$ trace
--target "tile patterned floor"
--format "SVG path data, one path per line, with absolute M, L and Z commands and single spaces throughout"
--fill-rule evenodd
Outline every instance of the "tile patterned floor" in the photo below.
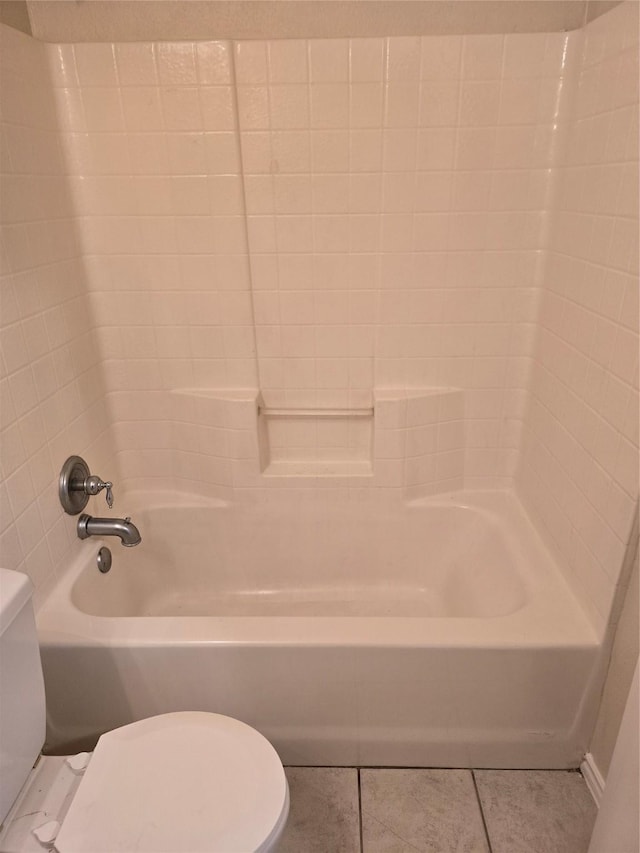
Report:
M 281 853 L 463 853 L 586 853 L 597 810 L 580 773 L 566 771 L 379 769 L 288 767 L 286 772 L 290 787 L 291 805 L 289 820 L 279 849 Z
M 290 810 L 288 823 L 277 853 L 327 853 L 331 851 L 348 853 L 360 851 L 359 797 L 358 770 L 350 768 L 291 767 L 286 769 L 290 792 Z

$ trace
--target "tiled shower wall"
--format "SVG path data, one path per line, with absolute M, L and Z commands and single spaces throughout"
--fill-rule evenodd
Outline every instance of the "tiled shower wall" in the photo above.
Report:
M 191 412 L 191 399 L 171 392 L 188 388 L 257 388 L 254 331 L 231 49 L 227 42 L 49 45 L 52 72 L 86 258 L 91 304 L 97 323 L 111 415 L 124 478 L 138 486 L 167 486 L 221 493 L 230 486 L 230 443 L 218 420 L 200 422 Z
M 53 72 L 88 267 L 89 283 L 124 469 L 137 478 L 170 477 L 193 481 L 209 455 L 226 458 L 221 442 L 206 453 L 200 440 L 179 448 L 167 393 L 170 389 L 259 387 L 267 406 L 318 407 L 371 406 L 374 388 L 414 389 L 437 387 L 464 388 L 466 430 L 455 475 L 471 484 L 507 484 L 515 468 L 534 333 L 539 269 L 556 133 L 577 33 L 304 41 L 51 45 Z M 452 446 L 446 435 L 433 454 Z
M 257 381 L 238 135 L 229 43 L 197 43 L 49 46 L 54 81 L 85 252 L 88 260 L 92 307 L 100 327 L 100 337 L 110 389 L 152 390 L 181 387 L 255 387 Z
M 625 3 L 587 25 L 576 92 L 567 115 L 567 139 L 558 169 L 557 192 L 550 220 L 550 242 L 537 341 L 518 486 L 541 529 L 574 578 L 597 624 L 604 624 L 612 602 L 636 504 L 638 484 L 638 3 Z
M 567 68 L 568 35 L 470 36 L 239 43 L 236 47 L 236 71 L 261 389 L 277 405 L 370 405 L 372 388 L 458 387 L 465 389 L 467 438 L 466 477 L 506 478 L 511 474 L 521 415 L 522 390 L 535 313 L 535 274 L 553 150 L 553 131 Z
M 249 487 L 265 484 L 255 468 L 255 391 L 269 407 L 338 407 L 377 405 L 376 477 L 355 483 L 413 488 L 424 473 L 447 468 L 434 485 L 509 485 L 524 443 L 524 460 L 518 482 L 537 519 L 576 577 L 597 622 L 605 613 L 616 581 L 635 485 L 637 371 L 632 352 L 637 327 L 628 276 L 635 274 L 632 188 L 637 161 L 637 92 L 633 87 L 632 2 L 590 24 L 585 33 L 300 41 L 44 45 L 7 30 L 3 101 L 3 170 L 8 268 L 4 288 L 3 441 L 3 546 L 8 562 L 47 577 L 68 558 L 70 528 L 42 497 L 67 452 L 87 452 L 104 477 L 116 471 L 104 424 L 111 422 L 123 481 L 138 485 Z M 428 391 L 446 387 L 465 408 L 443 423 Z M 57 102 L 57 117 L 49 107 L 45 51 Z M 417 426 L 408 415 L 414 406 L 430 409 Z M 103 362 L 108 410 L 104 408 L 98 362 Z M 36 438 L 30 423 L 42 424 L 46 438 Z M 536 325 L 541 293 L 543 317 L 536 343 Z M 39 398 L 29 392 L 32 374 Z
M 2 280 L 0 286 L 0 317 L 2 344 L 0 367 L 0 565 L 28 572 L 41 593 L 54 578 L 56 570 L 64 569 L 79 543 L 57 499 L 56 479 L 63 461 L 74 452 L 88 455 L 100 475 L 117 479 L 114 447 L 109 439 L 109 419 L 105 407 L 104 386 L 89 308 L 82 253 L 49 80 L 45 45 L 7 27 L 1 27 L 0 74 L 2 80 L 0 156 L 2 192 L 0 196 Z

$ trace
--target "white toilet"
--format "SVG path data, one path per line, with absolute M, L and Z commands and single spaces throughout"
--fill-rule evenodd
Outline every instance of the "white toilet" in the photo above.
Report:
M 288 787 L 282 764 L 270 743 L 254 729 L 229 717 L 203 712 L 178 712 L 153 717 L 110 731 L 101 737 L 93 753 L 67 757 L 42 756 L 33 770 L 45 737 L 45 696 L 29 579 L 21 573 L 0 569 L 0 786 L 0 853 L 34 853 L 51 850 L 63 853 L 221 853 L 275 850 L 285 825 L 289 807 Z

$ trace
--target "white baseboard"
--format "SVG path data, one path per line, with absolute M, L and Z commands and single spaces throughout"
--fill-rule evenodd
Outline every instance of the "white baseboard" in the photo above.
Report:
M 599 808 L 601 803 L 605 785 L 605 782 L 592 754 L 589 751 L 585 756 L 580 766 L 581 772 L 589 790 L 596 804 Z

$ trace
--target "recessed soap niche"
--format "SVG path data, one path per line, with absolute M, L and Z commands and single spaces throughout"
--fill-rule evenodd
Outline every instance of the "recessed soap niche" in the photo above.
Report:
M 275 487 L 309 487 L 324 477 L 326 485 L 368 487 L 401 490 L 410 499 L 463 488 L 465 464 L 465 396 L 462 389 L 450 387 L 374 388 L 369 396 L 349 407 L 296 406 L 297 401 L 272 398 L 265 402 L 263 393 L 251 387 L 231 389 L 193 388 L 143 395 L 136 393 L 126 406 L 148 422 L 144 440 L 151 434 L 159 436 L 159 445 L 153 456 L 155 484 L 160 476 L 169 478 L 167 488 L 182 487 L 186 480 L 192 488 L 210 489 L 220 498 L 231 499 L 234 489 Z M 146 461 L 137 446 L 127 461 L 130 468 Z M 137 433 L 131 433 L 131 441 L 135 442 Z
M 269 407 L 260 402 L 258 412 L 258 431 L 261 474 L 268 476 L 361 476 L 365 477 L 373 475 L 372 449 L 373 445 L 373 408 L 283 408 Z

